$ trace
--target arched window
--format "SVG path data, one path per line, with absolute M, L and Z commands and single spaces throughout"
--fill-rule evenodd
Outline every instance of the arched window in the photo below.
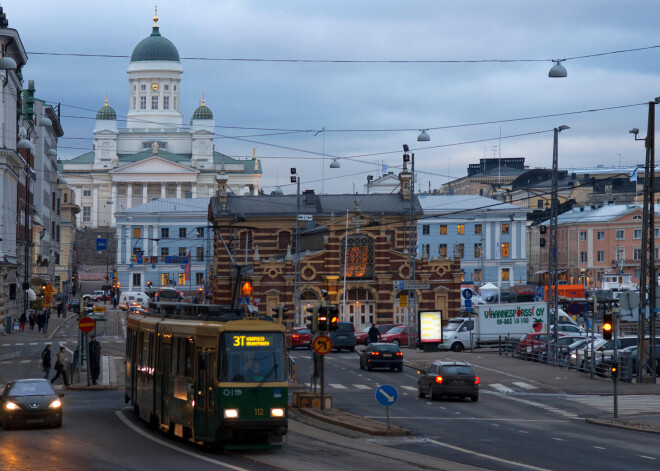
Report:
M 342 269 L 345 271 L 347 279 L 373 279 L 374 247 L 373 239 L 365 235 L 359 234 L 349 236 L 341 242 L 341 259 Z

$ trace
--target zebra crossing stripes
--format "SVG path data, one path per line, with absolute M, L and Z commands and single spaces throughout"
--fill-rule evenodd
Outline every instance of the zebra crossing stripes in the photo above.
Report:
M 413 391 L 417 391 L 417 387 L 415 387 L 407 385 L 401 385 L 400 387 L 403 389 L 405 389 Z
M 331 383 L 328 385 L 336 389 L 347 389 L 347 387 L 343 385 L 334 383 Z
M 488 385 L 492 388 L 500 392 L 509 394 L 514 392 L 514 390 L 510 388 L 499 383 L 495 383 Z
M 358 389 L 369 389 L 367 390 L 373 389 L 373 388 L 367 385 L 359 384 L 352 385 Z
M 537 389 L 537 387 L 524 382 L 519 382 L 515 381 L 511 383 L 523 389 L 530 390 Z
M 618 409 L 620 414 L 629 415 L 647 413 L 660 413 L 660 396 L 656 395 L 618 395 Z M 613 412 L 613 396 L 588 395 L 582 396 L 567 396 L 569 400 L 607 412 Z

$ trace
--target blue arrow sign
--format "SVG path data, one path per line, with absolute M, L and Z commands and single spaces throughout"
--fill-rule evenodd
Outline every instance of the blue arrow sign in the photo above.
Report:
M 378 403 L 383 406 L 392 406 L 397 402 L 398 398 L 398 392 L 396 388 L 391 385 L 386 384 L 380 386 L 375 393 L 375 397 Z

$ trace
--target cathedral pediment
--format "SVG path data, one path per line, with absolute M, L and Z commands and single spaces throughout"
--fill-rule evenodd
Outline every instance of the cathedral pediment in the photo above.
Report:
M 167 160 L 154 155 L 154 156 L 116 168 L 109 172 L 114 176 L 127 175 L 136 176 L 136 174 L 165 174 L 169 175 L 173 174 L 196 175 L 200 172 L 188 166 Z

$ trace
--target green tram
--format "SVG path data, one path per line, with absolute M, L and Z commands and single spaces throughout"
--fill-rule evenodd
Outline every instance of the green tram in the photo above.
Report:
M 155 428 L 160 428 L 170 435 L 226 449 L 267 449 L 280 448 L 284 445 L 288 424 L 288 386 L 286 366 L 285 327 L 268 317 L 257 318 L 234 313 L 217 316 L 203 315 L 204 305 L 189 305 L 201 313 L 195 317 L 154 314 L 128 316 L 127 324 L 125 400 L 132 404 L 135 415 Z

